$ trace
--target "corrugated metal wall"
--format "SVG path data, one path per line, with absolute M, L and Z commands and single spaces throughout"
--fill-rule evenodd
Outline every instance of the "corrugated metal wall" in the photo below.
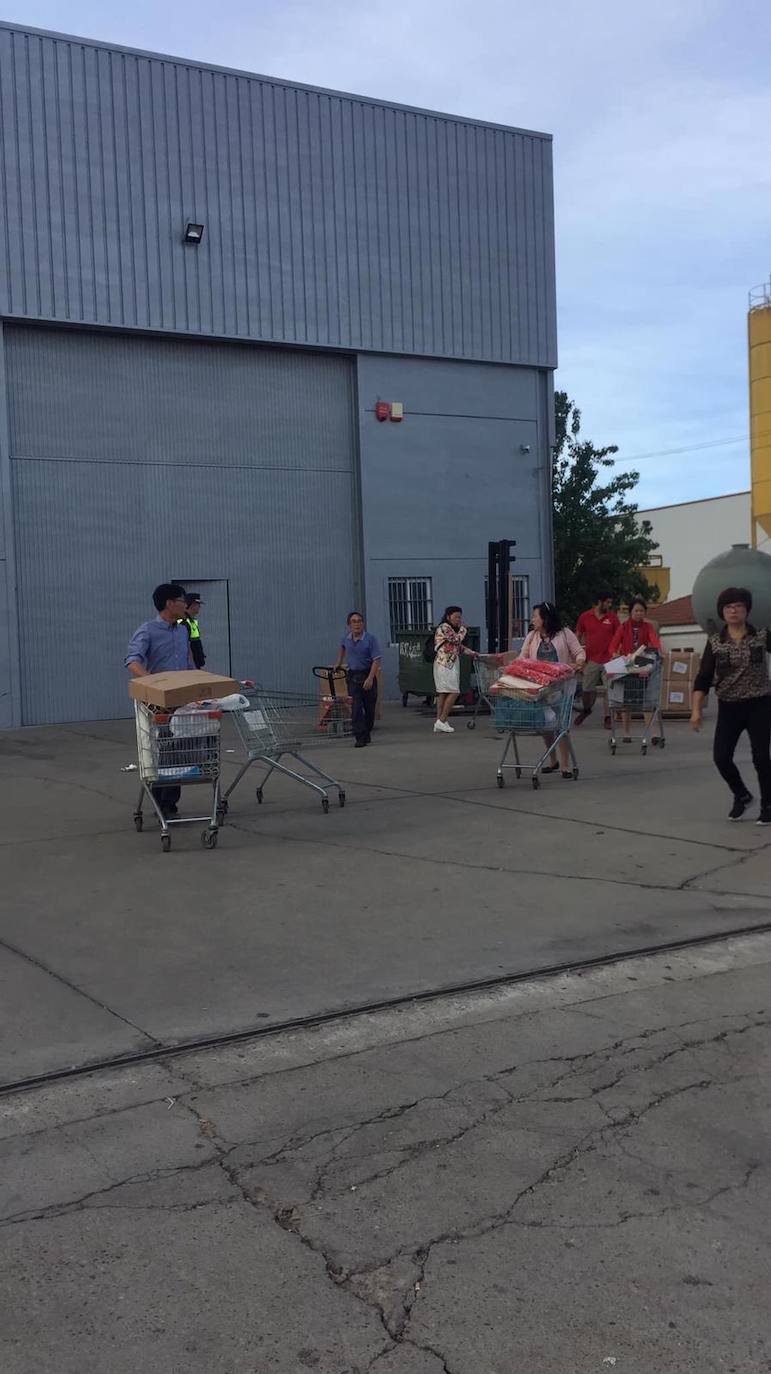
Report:
M 388 581 L 398 577 L 430 577 L 435 616 L 448 604 L 462 604 L 467 624 L 484 624 L 488 540 L 516 539 L 514 573 L 528 578 L 532 602 L 553 594 L 550 573 L 550 466 L 541 383 L 543 375 L 535 370 L 495 365 L 360 355 L 358 365 L 360 455 L 367 605 L 370 629 L 386 644 L 390 641 Z M 377 423 L 372 414 L 372 396 L 399 397 L 405 404 L 405 420 L 397 426 Z M 390 647 L 384 657 L 386 679 L 395 682 L 397 651 Z
M 374 350 L 553 366 L 556 356 L 551 141 L 545 138 L 170 60 L 0 26 L 0 315 Z M 180 240 L 186 219 L 206 223 L 201 248 L 185 247 Z
M 359 542 L 356 495 L 352 364 L 345 358 L 290 350 L 5 326 L 17 558 L 23 723 L 111 718 L 127 712 L 124 657 L 128 636 L 138 623 L 154 614 L 149 596 L 155 583 L 170 577 L 228 581 L 233 672 L 292 689 L 313 689 L 310 666 L 330 659 L 355 590 Z

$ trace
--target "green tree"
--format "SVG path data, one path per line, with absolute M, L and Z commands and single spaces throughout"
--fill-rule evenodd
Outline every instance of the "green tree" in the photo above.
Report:
M 658 589 L 648 583 L 640 569 L 650 562 L 650 553 L 658 547 L 651 535 L 651 522 L 638 520 L 636 504 L 628 499 L 640 479 L 637 472 L 621 472 L 603 483 L 600 479 L 604 469 L 613 467 L 617 445 L 598 448 L 580 436 L 581 413 L 565 391 L 555 392 L 556 443 L 553 464 L 553 514 L 556 602 L 566 622 L 574 623 L 580 613 L 592 606 L 598 594 L 607 590 L 622 604 L 638 594 L 653 602 L 658 596 Z

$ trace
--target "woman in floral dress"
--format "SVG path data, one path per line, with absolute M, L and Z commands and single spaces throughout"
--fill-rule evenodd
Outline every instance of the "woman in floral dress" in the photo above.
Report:
M 463 643 L 468 630 L 462 623 L 462 608 L 458 606 L 448 606 L 434 634 L 434 679 L 437 712 L 434 733 L 453 733 L 454 729 L 448 722 L 448 717 L 457 699 L 460 689 L 460 656 L 464 653 L 477 657 L 475 652 L 465 647 Z

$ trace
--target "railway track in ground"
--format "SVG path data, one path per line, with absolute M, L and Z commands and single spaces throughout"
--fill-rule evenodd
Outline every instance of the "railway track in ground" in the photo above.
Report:
M 724 943 L 734 939 L 771 932 L 770 921 L 735 927 L 724 931 L 605 953 L 591 957 L 498 974 L 492 977 L 447 984 L 412 993 L 269 1023 L 216 1034 L 154 1044 L 144 1049 L 106 1057 L 0 1083 L 0 1097 L 79 1079 L 102 1072 L 134 1067 L 196 1053 L 211 1051 L 241 1043 L 254 1043 L 286 1033 L 307 1030 L 374 1014 L 398 1010 L 444 998 L 486 992 L 526 982 L 579 974 L 615 964 Z

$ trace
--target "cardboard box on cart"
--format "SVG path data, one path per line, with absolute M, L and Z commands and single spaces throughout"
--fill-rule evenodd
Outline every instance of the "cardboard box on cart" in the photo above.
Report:
M 187 670 L 149 674 L 129 679 L 128 690 L 131 698 L 162 709 L 172 710 L 199 700 L 217 699 L 240 691 L 240 684 L 231 678 L 202 670 Z

